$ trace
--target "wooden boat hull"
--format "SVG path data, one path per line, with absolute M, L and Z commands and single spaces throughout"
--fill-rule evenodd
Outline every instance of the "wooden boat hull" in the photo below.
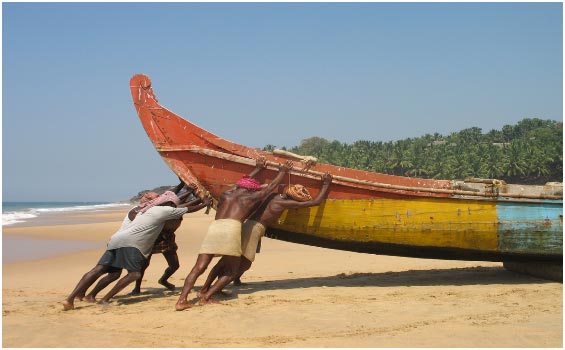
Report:
M 562 260 L 562 235 L 559 229 L 559 222 L 532 220 L 527 217 L 560 217 L 562 210 L 561 203 L 547 203 L 543 206 L 516 207 L 508 203 L 495 204 L 483 201 L 442 199 L 436 198 L 418 198 L 414 199 L 329 200 L 319 207 L 290 211 L 281 217 L 278 224 L 268 230 L 269 237 L 300 243 L 359 252 L 429 258 L 501 261 L 510 259 L 517 260 Z M 521 211 L 526 215 L 518 220 L 512 216 Z
M 411 178 L 375 173 L 323 164 L 312 165 L 298 160 L 288 181 L 305 185 L 314 196 L 318 193 L 320 182 L 319 175 L 328 170 L 334 177 L 327 200 L 321 206 L 285 211 L 276 224 L 268 228 L 266 235 L 272 238 L 329 248 L 369 253 L 428 258 L 499 261 L 562 261 L 562 185 L 528 186 Z M 265 156 L 269 166 L 257 176 L 259 181 L 268 182 L 275 177 L 278 171 L 275 165 L 286 160 L 287 156 L 245 147 L 223 139 L 178 116 L 160 105 L 152 89 L 150 79 L 144 75 L 135 75 L 130 82 L 132 97 L 140 119 L 153 145 L 170 168 L 185 181 L 197 183 L 202 193 L 208 193 L 215 199 L 254 167 L 256 157 Z

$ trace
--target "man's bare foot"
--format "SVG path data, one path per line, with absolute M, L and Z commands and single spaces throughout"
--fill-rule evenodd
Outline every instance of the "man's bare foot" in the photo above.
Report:
M 199 297 L 203 297 L 208 291 L 208 289 L 201 288 L 197 293 L 198 298 Z
M 186 309 L 190 308 L 194 305 L 189 304 L 188 301 L 184 301 L 180 302 L 177 302 L 175 306 L 176 311 L 182 311 Z
M 66 300 L 62 302 L 63 306 L 63 311 L 66 311 L 74 309 L 74 303 Z
M 140 289 L 134 288 L 130 294 L 131 295 L 133 296 L 140 295 Z
M 217 300 L 213 299 L 209 298 L 211 299 L 200 298 L 199 302 L 197 302 L 201 305 L 214 304 L 221 304 L 221 302 Z
M 168 289 L 168 290 L 173 291 L 175 290 L 175 285 L 172 284 L 165 280 L 166 281 L 159 279 L 158 283 L 162 285 Z
M 102 306 L 106 306 L 110 305 L 110 302 L 108 301 L 106 301 L 102 299 L 102 300 L 99 301 L 95 304 Z
M 96 301 L 96 299 L 94 297 L 90 296 L 86 296 L 82 298 L 81 297 L 81 301 L 89 302 L 91 303 L 95 303 Z

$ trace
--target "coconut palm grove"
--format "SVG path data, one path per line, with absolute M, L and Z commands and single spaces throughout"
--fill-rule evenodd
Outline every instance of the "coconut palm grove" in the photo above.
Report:
M 504 180 L 510 183 L 541 184 L 551 181 L 563 182 L 563 123 L 553 120 L 544 120 L 536 118 L 526 118 L 513 125 L 506 125 L 500 130 L 492 130 L 484 134 L 481 128 L 474 127 L 455 132 L 447 136 L 436 133 L 419 137 L 387 142 L 360 140 L 350 144 L 327 140 L 320 137 L 312 137 L 301 141 L 300 145 L 291 148 L 281 147 L 296 154 L 315 156 L 320 162 L 347 167 L 395 175 L 439 179 L 464 179 L 469 177 L 494 178 Z M 274 149 L 275 145 L 267 145 L 263 149 L 270 152 Z

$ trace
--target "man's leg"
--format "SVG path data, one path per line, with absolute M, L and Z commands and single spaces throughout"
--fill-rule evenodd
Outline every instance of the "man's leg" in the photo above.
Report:
M 89 294 L 82 298 L 81 299 L 82 301 L 91 302 L 93 303 L 96 302 L 96 295 L 107 286 L 111 283 L 118 279 L 120 276 L 122 271 L 120 270 L 121 271 L 110 272 L 104 277 L 101 279 L 99 281 Z
M 148 267 L 149 266 L 152 255 L 152 254 L 147 258 L 146 263 L 141 271 L 141 275 L 139 279 L 135 281 L 135 286 L 131 293 L 131 295 L 139 295 L 140 293 L 140 289 L 142 281 L 145 271 Z
M 128 274 L 119 280 L 116 284 L 98 303 L 99 304 L 107 304 L 111 298 L 131 283 L 140 278 L 141 274 L 141 272 L 129 272 L 128 270 Z
M 70 310 L 74 308 L 74 299 L 79 295 L 84 295 L 89 287 L 101 276 L 109 269 L 109 266 L 100 265 L 96 265 L 95 267 L 85 274 L 83 276 L 79 281 L 75 288 L 63 303 L 63 310 L 65 311 Z
M 243 256 L 242 255 L 238 272 L 234 278 L 234 282 L 233 280 L 234 285 L 239 286 L 243 284 L 241 281 L 241 276 L 251 267 L 252 263 L 251 261 Z
M 180 267 L 179 259 L 176 250 L 171 250 L 163 252 L 163 256 L 164 256 L 168 264 L 168 266 L 161 277 L 158 281 L 158 283 L 164 286 L 169 290 L 173 291 L 176 286 L 168 282 L 168 278 L 172 276 Z
M 220 291 L 234 279 L 239 269 L 241 258 L 240 256 L 224 256 L 226 260 L 226 265 L 222 273 L 219 277 L 216 283 L 212 285 L 206 293 L 202 297 L 199 304 L 205 304 L 210 303 L 210 298 L 216 293 Z
M 190 291 L 193 288 L 197 278 L 205 271 L 215 254 L 199 254 L 196 262 L 194 266 L 186 278 L 184 284 L 181 294 L 175 306 L 176 310 L 179 311 L 186 309 L 192 306 L 188 302 L 187 298 Z
M 204 284 L 200 289 L 198 293 L 197 292 L 198 296 L 201 296 L 207 292 L 214 281 L 222 272 L 225 267 L 226 262 L 224 257 L 222 257 L 218 262 L 211 270 Z

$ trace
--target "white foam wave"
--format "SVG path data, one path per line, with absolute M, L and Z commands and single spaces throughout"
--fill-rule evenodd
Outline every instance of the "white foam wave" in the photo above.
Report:
M 93 211 L 106 209 L 114 207 L 123 206 L 131 206 L 131 204 L 125 203 L 111 203 L 109 204 L 90 205 L 78 206 L 67 207 L 53 208 L 33 208 L 31 209 L 39 213 L 58 212 L 70 212 L 74 211 L 93 210 Z
M 37 215 L 30 212 L 29 213 L 23 212 L 14 212 L 12 213 L 3 213 L 2 216 L 2 226 L 15 224 L 16 223 L 20 223 L 32 218 L 37 217 Z
M 31 208 L 21 211 L 15 211 L 2 213 L 2 226 L 5 226 L 24 222 L 37 217 L 42 214 L 71 212 L 82 211 L 97 211 L 116 207 L 127 206 L 132 206 L 128 203 L 110 203 L 108 204 L 87 205 L 53 208 Z

